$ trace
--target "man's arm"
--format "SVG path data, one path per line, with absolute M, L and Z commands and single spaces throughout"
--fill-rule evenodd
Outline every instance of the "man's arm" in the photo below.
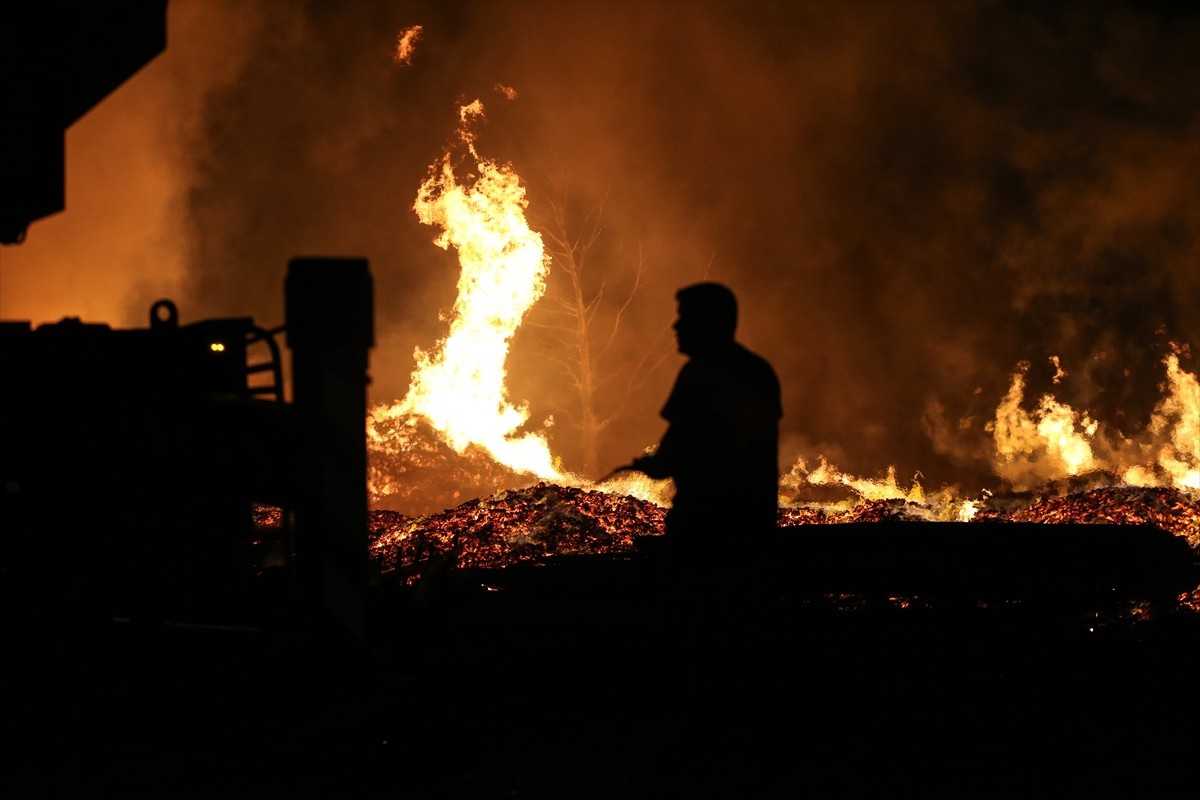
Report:
M 673 426 L 669 426 L 654 452 L 634 459 L 631 464 L 631 468 L 641 472 L 654 479 L 664 479 L 672 477 L 676 474 L 676 454 L 677 450 L 673 433 Z

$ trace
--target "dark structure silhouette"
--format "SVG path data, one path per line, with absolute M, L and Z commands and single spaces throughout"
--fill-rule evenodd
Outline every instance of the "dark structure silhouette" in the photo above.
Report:
M 9 533 L 0 547 L 1 587 L 16 618 L 43 631 L 119 618 L 156 623 L 181 621 L 258 626 L 286 612 L 304 630 L 360 643 L 365 639 L 367 577 L 366 451 L 362 423 L 365 414 L 368 353 L 373 344 L 372 279 L 365 259 L 295 258 L 288 264 L 285 325 L 268 331 L 247 318 L 210 319 L 182 325 L 172 301 L 156 302 L 145 329 L 118 329 L 73 318 L 35 327 L 26 321 L 0 321 L 0 363 L 10 388 L 0 396 L 0 525 Z M 285 401 L 283 353 L 275 338 L 284 331 L 291 354 L 292 402 Z M 281 508 L 280 524 L 268 532 L 255 526 L 255 508 Z
M 669 426 L 653 454 L 634 459 L 630 467 L 655 478 L 673 478 L 676 492 L 666 519 L 666 533 L 672 553 L 691 558 L 720 548 L 722 537 L 735 536 L 739 547 L 749 544 L 747 537 L 759 538 L 770 532 L 776 524 L 778 480 L 778 430 L 782 413 L 779 380 L 769 363 L 734 340 L 738 317 L 737 299 L 727 286 L 705 282 L 686 287 L 677 292 L 678 317 L 674 325 L 680 352 L 688 357 L 661 412 Z
M 65 626 L 116 619 L 254 624 L 292 615 L 306 633 L 319 630 L 361 642 L 365 634 L 367 574 L 364 416 L 368 351 L 373 345 L 373 282 L 365 259 L 296 258 L 288 265 L 285 325 L 268 330 L 242 316 L 181 324 L 175 303 L 164 299 L 151 306 L 147 328 L 120 330 L 75 318 L 35 327 L 28 321 L 0 321 L 0 363 L 7 383 L 0 404 L 0 574 L 7 622 L 54 636 Z M 167 48 L 167 0 L 136 0 L 115 4 L 51 0 L 7 4 L 1 14 L 0 83 L 10 124 L 0 127 L 0 245 L 21 246 L 32 223 L 64 209 L 66 130 Z M 264 505 L 283 509 L 274 534 L 256 528 L 253 512 Z M 285 401 L 284 357 L 276 338 L 286 331 L 293 402 Z
M 0 126 L 0 173 L 4 179 L 4 191 L 0 193 L 0 244 L 9 245 L 23 242 L 29 224 L 65 209 L 65 136 L 67 129 L 140 69 L 165 50 L 167 42 L 167 0 L 135 0 L 119 3 L 92 3 L 53 0 L 37 3 L 9 2 L 0 13 L 0 33 L 4 34 L 0 54 L 0 82 L 7 124 Z

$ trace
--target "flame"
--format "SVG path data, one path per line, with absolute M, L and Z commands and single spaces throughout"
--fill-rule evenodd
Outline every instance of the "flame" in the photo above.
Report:
M 397 63 L 407 65 L 411 64 L 411 59 L 414 52 L 416 43 L 423 32 L 423 27 L 419 25 L 415 25 L 401 32 L 397 39 L 396 49 L 394 59 Z
M 1200 489 L 1200 384 L 1196 376 L 1180 369 L 1178 353 L 1171 353 L 1164 361 L 1167 373 L 1166 393 L 1154 411 L 1148 429 L 1156 441 L 1153 447 L 1156 463 L 1171 479 L 1173 485 L 1178 488 Z M 1126 472 L 1126 480 L 1133 485 L 1138 477 L 1143 477 L 1147 470 L 1136 466 Z
M 594 484 L 591 488 L 606 493 L 625 496 L 653 503 L 659 506 L 670 506 L 674 485 L 670 479 L 655 479 L 638 472 L 623 472 Z
M 518 431 L 529 419 L 528 407 L 509 402 L 505 382 L 509 342 L 527 311 L 543 294 L 550 261 L 539 235 L 527 225 L 525 188 L 509 165 L 501 165 L 478 154 L 471 124 L 485 113 L 481 102 L 477 100 L 460 108 L 458 136 L 475 171 L 460 180 L 450 148 L 430 168 L 428 177 L 421 185 L 413 208 L 421 222 L 442 229 L 434 241 L 440 248 L 457 250 L 461 269 L 457 299 L 448 319 L 450 330 L 433 351 L 415 349 L 416 364 L 405 399 L 393 405 L 376 407 L 368 417 L 368 435 L 375 443 L 385 438 L 380 423 L 407 416 L 422 416 L 460 455 L 471 445 L 483 448 L 499 463 L 516 472 L 571 485 L 578 480 L 558 468 L 543 434 Z
M 1101 423 L 1046 394 L 1030 412 L 1023 409 L 1027 361 L 1020 364 L 987 429 L 993 435 L 993 470 L 1017 492 L 1026 492 L 1062 482 L 1085 475 L 1091 483 L 1121 482 L 1130 487 L 1175 489 L 1189 493 L 1200 488 L 1200 381 L 1180 367 L 1180 357 L 1188 354 L 1186 348 L 1172 345 L 1173 352 L 1165 358 L 1166 380 L 1161 387 L 1163 395 L 1139 441 L 1130 440 L 1117 433 L 1103 437 Z M 928 519 L 972 521 L 986 505 L 991 493 L 985 490 L 979 498 L 960 498 L 957 486 L 926 492 L 916 475 L 907 489 L 897 481 L 895 467 L 889 466 L 883 479 L 867 479 L 843 473 L 821 454 L 816 468 L 811 470 L 802 455 L 780 481 L 780 506 L 790 510 L 815 504 L 796 500 L 812 494 L 806 487 L 845 487 L 852 496 L 841 504 L 902 502 L 910 515 Z M 1069 375 L 1057 357 L 1051 357 L 1056 384 Z M 837 503 L 819 502 L 814 505 L 834 507 Z
M 1111 438 L 1113 443 L 1098 438 L 1100 423 L 1045 394 L 1031 413 L 1023 410 L 1025 364 L 1020 364 L 1007 394 L 1002 400 L 990 425 L 995 447 L 995 470 L 1018 490 L 1028 490 L 1044 483 L 1098 470 L 1120 476 L 1129 485 L 1147 487 L 1160 485 L 1182 489 L 1200 489 L 1200 385 L 1195 376 L 1181 369 L 1177 351 L 1164 358 L 1167 375 L 1161 398 L 1140 443 L 1126 438 L 1116 431 Z M 1055 357 L 1056 381 L 1066 375 Z
M 889 466 L 886 477 L 881 480 L 858 478 L 842 473 L 822 456 L 818 468 L 807 474 L 807 482 L 814 485 L 829 485 L 840 484 L 847 487 L 864 500 L 904 500 L 910 502 L 925 502 L 924 490 L 915 478 L 911 488 L 905 492 L 897 483 L 894 466 Z M 800 461 L 793 469 L 804 470 L 804 462 Z
M 1099 426 L 1085 414 L 1081 416 L 1069 406 L 1060 403 L 1049 394 L 1042 396 L 1035 411 L 1027 412 L 1022 406 L 1025 386 L 1024 375 L 1029 366 L 1027 362 L 1020 364 L 1008 391 L 998 407 L 990 427 L 995 447 L 995 467 L 997 474 L 1008 480 L 1020 491 L 1044 482 L 1080 474 L 1093 468 L 1096 462 L 1089 442 Z M 1056 360 L 1052 359 L 1059 373 L 1055 378 L 1056 382 L 1063 373 Z
M 898 501 L 921 509 L 920 514 L 933 519 L 956 519 L 969 518 L 972 512 L 963 510 L 968 504 L 957 498 L 955 489 L 948 487 L 929 495 L 920 481 L 920 474 L 915 475 L 909 488 L 905 489 L 897 480 L 895 466 L 889 466 L 883 479 L 873 479 L 853 476 L 841 471 L 821 454 L 816 469 L 810 469 L 803 456 L 799 457 L 788 472 L 781 476 L 779 502 L 783 508 L 795 506 L 794 494 L 803 494 L 804 486 L 838 486 L 847 488 L 853 495 L 852 503 Z
M 1052 379 L 1053 384 L 1057 384 L 1064 378 L 1069 374 L 1061 367 L 1060 358 L 1056 355 L 1050 357 L 1049 361 L 1055 367 L 1055 373 Z

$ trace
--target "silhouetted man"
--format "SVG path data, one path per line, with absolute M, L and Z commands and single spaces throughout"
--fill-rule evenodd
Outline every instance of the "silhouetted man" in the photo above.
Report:
M 668 548 L 674 555 L 690 558 L 727 553 L 730 548 L 742 549 L 776 526 L 778 495 L 778 430 L 782 414 L 780 385 L 771 364 L 735 341 L 738 310 L 733 291 L 718 283 L 698 283 L 677 291 L 678 317 L 674 324 L 679 352 L 688 357 L 660 414 L 669 424 L 654 454 L 635 459 L 631 467 L 654 478 L 673 478 L 676 491 L 665 521 Z

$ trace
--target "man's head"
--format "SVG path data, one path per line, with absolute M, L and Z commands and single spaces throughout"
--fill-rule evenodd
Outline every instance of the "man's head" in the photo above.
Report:
M 677 291 L 678 317 L 673 326 L 676 332 L 679 352 L 691 356 L 702 354 L 732 342 L 737 323 L 737 301 L 732 291 L 724 285 L 711 282 L 702 282 L 685 287 Z

